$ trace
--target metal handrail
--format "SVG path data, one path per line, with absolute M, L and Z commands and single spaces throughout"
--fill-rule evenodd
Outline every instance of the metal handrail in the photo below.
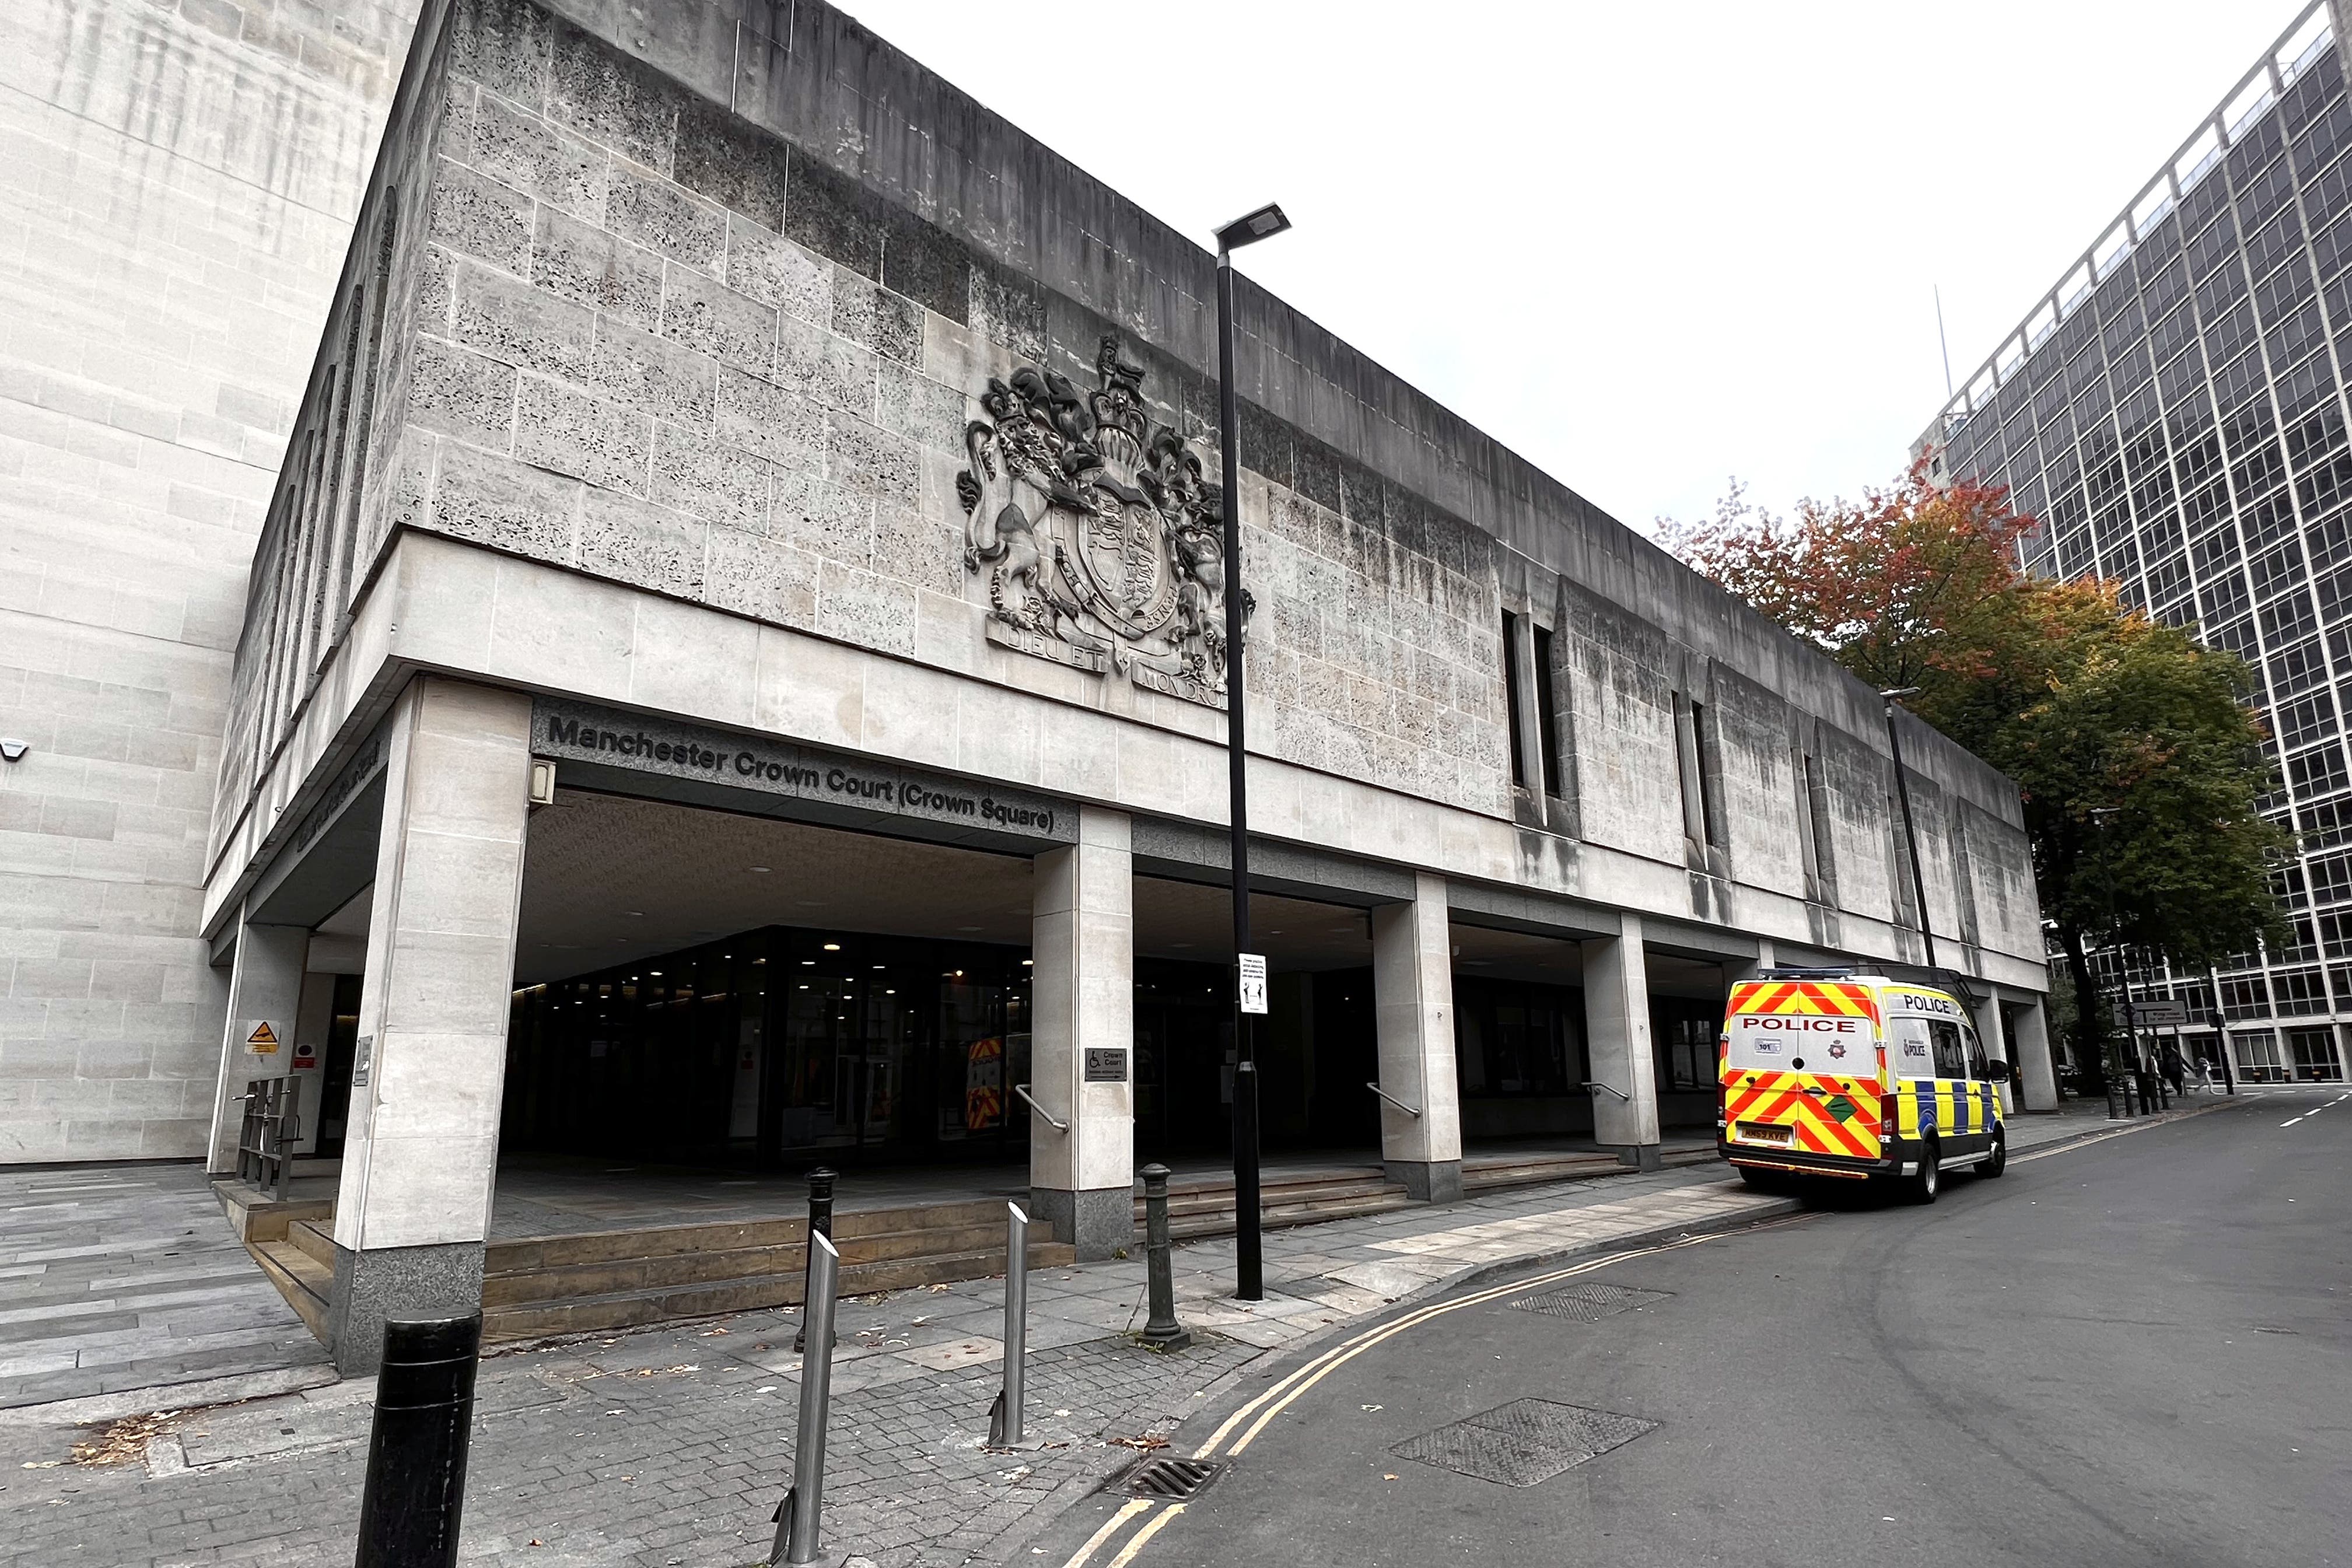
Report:
M 1041 1117 L 1058 1131 L 1066 1133 L 1070 1125 L 1066 1121 L 1057 1118 L 1037 1102 L 1032 1095 L 1027 1084 L 1015 1084 L 1013 1090 L 1036 1115 Z
M 1629 1094 L 1608 1084 L 1596 1081 L 1587 1081 L 1581 1086 L 1589 1090 L 1597 1089 L 1608 1092 L 1626 1103 L 1632 1103 L 1632 1098 Z
M 1422 1118 L 1423 1111 L 1402 1101 L 1381 1089 L 1376 1082 L 1367 1081 L 1365 1087 L 1382 1100 L 1414 1119 Z
M 233 1099 L 245 1104 L 236 1147 L 236 1175 L 282 1201 L 286 1198 L 291 1157 L 289 1146 L 299 1139 L 299 1083 L 291 1076 L 249 1080 L 247 1093 Z

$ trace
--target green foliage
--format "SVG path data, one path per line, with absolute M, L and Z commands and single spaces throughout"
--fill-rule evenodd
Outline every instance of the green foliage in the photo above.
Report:
M 2123 605 L 2110 584 L 2036 580 L 2013 568 L 2015 542 L 2032 523 L 2011 511 L 2001 489 L 1965 484 L 1937 491 L 1916 468 L 1904 486 L 1850 503 L 1805 503 L 1792 521 L 1769 517 L 1732 495 L 1710 526 L 1668 530 L 1669 542 L 1691 563 L 1878 687 L 1917 686 L 1913 710 L 2019 784 L 2042 904 L 2084 1005 L 2074 1010 L 2079 1054 L 2087 1064 L 2102 1061 L 2105 1016 L 2084 955 L 2114 942 L 2155 952 L 2192 972 L 2284 933 L 2267 871 L 2292 840 L 2257 813 L 2258 798 L 2274 787 L 2244 662 Z
M 2095 942 L 2151 950 L 2194 972 L 2285 932 L 2266 870 L 2293 846 L 2288 835 L 2258 815 L 2256 798 L 2274 784 L 2260 751 L 2260 721 L 2243 706 L 2252 688 L 2245 665 L 2232 655 L 2202 647 L 2177 629 L 2122 610 L 2065 647 L 2050 688 L 1986 737 L 1985 755 L 2021 784 L 2046 920 Z

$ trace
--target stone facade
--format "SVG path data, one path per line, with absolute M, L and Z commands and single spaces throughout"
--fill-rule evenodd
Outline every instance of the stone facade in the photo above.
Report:
M 107 305 L 57 335 L 12 334 L 11 443 L 45 512 L 7 524 L 37 572 L 6 584 L 4 714 L 36 750 L 0 773 L 0 847 L 16 899 L 0 1052 L 16 1159 L 202 1152 L 227 985 L 209 963 L 322 919 L 328 851 L 373 864 L 342 829 L 385 812 L 369 758 L 417 673 L 555 693 L 1012 784 L 1102 811 L 1106 835 L 1223 822 L 1224 802 L 1211 270 L 1204 254 L 829 9 L 669 1 L 632 20 L 596 0 L 429 0 L 385 116 L 406 9 L 384 0 L 318 36 L 260 5 L 70 9 L 44 0 L 26 26 L 47 52 L 24 141 L 60 170 L 34 256 L 72 256 L 63 215 L 110 190 Z M 1359 857 L 1410 887 L 1428 947 L 1445 907 L 1627 947 L 1622 971 L 1638 995 L 1642 932 L 1698 952 L 1921 957 L 1877 701 L 1829 664 L 1246 281 L 1240 307 L 1255 829 L 1276 842 Z M 1905 733 L 1939 953 L 2023 999 L 2042 987 L 2039 930 L 2013 789 L 1916 725 Z M 366 1224 L 424 1246 L 480 1241 L 437 1231 L 395 1197 Z M 1445 1149 L 1391 1151 L 1444 1191 Z M 1432 1037 L 1382 1043 L 1442 1079 Z M 1074 1194 L 1118 1185 L 1109 1164 L 1072 1171 Z M 218 747 L 208 845 L 196 819 Z
M 461 1300 L 480 1271 L 508 1015 L 532 872 L 524 799 L 539 710 L 615 712 L 615 764 L 556 759 L 585 788 L 872 834 L 938 835 L 692 772 L 778 745 L 934 789 L 1008 790 L 1076 826 L 1075 839 L 992 841 L 1026 882 L 1032 1204 L 1095 1254 L 1127 1237 L 1137 1118 L 1136 962 L 1148 883 L 1215 881 L 1226 815 L 1223 529 L 1240 526 L 1249 606 L 1251 826 L 1271 888 L 1338 911 L 1370 950 L 1381 1157 L 1417 1195 L 1457 1193 L 1463 1156 L 1451 958 L 1465 924 L 1528 937 L 1584 990 L 1592 1125 L 1637 1163 L 1658 1157 L 1661 1069 L 1696 1103 L 1690 1011 L 1654 1052 L 1651 1012 L 1664 983 L 1706 1023 L 1707 977 L 1776 963 L 1924 958 L 1879 699 L 1831 664 L 1259 289 L 1240 289 L 1241 518 L 1216 501 L 1210 258 L 826 6 L 667 3 L 624 14 L 595 0 L 432 0 L 425 8 L 259 540 L 237 650 L 201 930 L 260 965 L 288 928 L 367 935 L 336 1237 L 338 1360 L 364 1367 L 382 1311 Z M 1907 720 L 1904 741 L 1937 952 L 2035 1040 L 2043 963 L 2015 788 L 1980 763 Z M 447 725 L 470 752 L 411 743 Z M 2029 1097 L 2048 1103 L 2048 1070 L 2026 1062 Z
M 1197 255 L 1145 220 L 1123 270 L 1040 280 L 1009 243 L 991 253 L 969 212 L 909 213 L 875 169 L 793 139 L 814 110 L 800 71 L 856 25 L 813 12 L 805 47 L 756 81 L 670 57 L 677 80 L 580 21 L 518 1 L 459 8 L 421 62 L 413 128 L 380 179 L 387 192 L 414 187 L 425 216 L 394 246 L 384 413 L 382 517 L 356 542 L 355 590 L 396 529 L 429 531 L 1197 739 L 1220 732 L 1213 710 L 1129 677 L 1032 656 L 1003 633 L 993 574 L 970 561 L 969 431 L 1025 366 L 1089 395 L 1106 339 L 1134 368 L 1145 419 L 1214 458 Z M 1798 899 L 1788 937 L 1836 943 L 1835 915 L 1889 928 L 1910 921 L 1890 835 L 1892 790 L 1874 701 L 1750 613 L 1426 403 L 1403 399 L 1430 437 L 1402 476 L 1382 474 L 1267 405 L 1329 411 L 1330 434 L 1360 426 L 1366 454 L 1390 456 L 1409 427 L 1360 399 L 1371 368 L 1275 302 L 1251 293 L 1244 502 L 1256 669 L 1252 749 L 1299 765 L 1490 817 L 1513 816 L 1499 615 L 1514 600 L 1561 638 L 1553 664 L 1579 830 L 1531 839 L 1521 859 L 1530 881 L 1565 894 L 1603 894 L 1620 874 L 1656 884 L 1676 913 L 1748 922 L 1755 891 L 1801 887 L 1799 772 L 1814 758 L 1838 897 Z M 1981 851 L 1927 856 L 1937 926 L 1962 934 L 1961 909 L 1981 901 L 2022 917 L 1984 939 L 2000 952 L 2037 954 L 2031 904 L 1970 883 L 2018 888 L 2022 844 L 2007 786 L 1915 726 L 1921 822 L 1938 832 L 1948 795 L 1982 820 Z M 1717 793 L 1709 843 L 1685 831 L 1675 751 L 1694 703 L 1712 719 L 1695 743 Z M 279 637 L 248 649 L 255 660 L 316 656 Z M 680 4 L 681 38 L 719 16 Z M 290 535 L 310 526 L 299 487 L 288 495 Z M 1475 490 L 1474 464 L 1507 470 Z M 1423 493 L 1451 494 L 1483 527 Z
M 226 986 L 200 934 L 205 844 L 249 565 L 409 36 L 415 0 L 341 0 L 331 14 L 289 0 L 15 0 L 0 24 L 0 159 L 8 171 L 0 263 L 0 735 L 29 742 L 23 760 L 0 764 L 0 1162 L 201 1155 L 212 1114 Z

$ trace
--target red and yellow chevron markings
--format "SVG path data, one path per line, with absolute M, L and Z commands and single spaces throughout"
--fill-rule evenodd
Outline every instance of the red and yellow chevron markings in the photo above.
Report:
M 1790 1147 L 1818 1153 L 1874 1157 L 1883 1134 L 1880 1089 L 1874 1077 L 1725 1068 L 1722 1079 L 1727 1131 L 1732 1142 L 1757 1142 L 1741 1137 L 1742 1122 L 1790 1127 Z M 1755 981 L 1734 986 L 1729 1011 L 1737 1015 L 1798 1015 L 1855 1018 L 1879 1025 L 1880 1010 L 1873 989 L 1866 984 L 1801 981 Z
M 1738 1142 L 1743 1121 L 1790 1126 L 1792 1147 L 1821 1153 L 1874 1158 L 1882 1134 L 1879 1089 L 1874 1079 L 1785 1071 L 1727 1070 L 1724 1076 L 1726 1118 L 1733 1142 Z

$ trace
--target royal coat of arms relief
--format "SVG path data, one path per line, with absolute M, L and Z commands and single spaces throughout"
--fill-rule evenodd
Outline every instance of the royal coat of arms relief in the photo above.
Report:
M 985 581 L 989 640 L 1039 657 L 1103 674 L 1117 671 L 1149 689 L 1223 707 L 1225 664 L 1223 538 L 1219 491 L 1204 479 L 1200 457 L 1179 432 L 1153 422 L 1140 395 L 1144 371 L 1125 358 L 1117 336 L 1104 337 L 1096 362 L 1097 387 L 1083 395 L 1064 376 L 1028 363 L 989 384 L 980 401 L 987 417 L 969 422 L 965 434 L 968 466 L 956 479 L 964 511 L 965 568 Z

